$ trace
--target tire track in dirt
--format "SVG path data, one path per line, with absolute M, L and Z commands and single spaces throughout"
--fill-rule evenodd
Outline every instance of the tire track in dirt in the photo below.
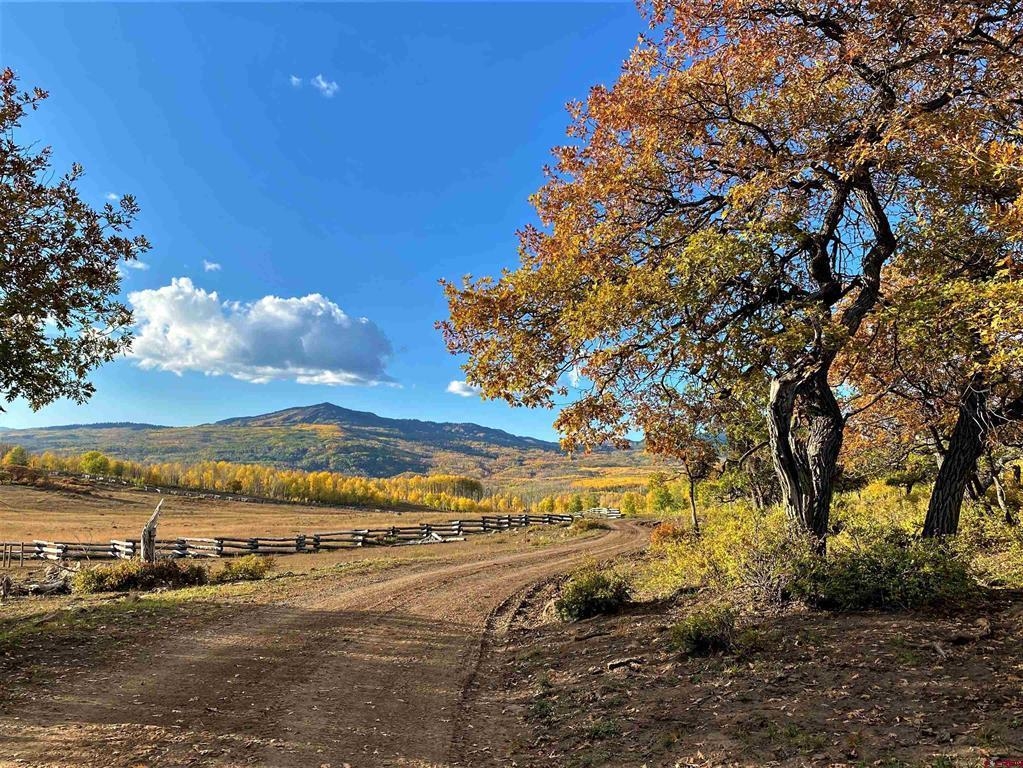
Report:
M 586 558 L 608 558 L 640 549 L 647 539 L 641 527 L 621 522 L 605 535 L 522 553 L 496 555 L 483 560 L 434 564 L 412 571 L 401 569 L 337 591 L 290 594 L 286 602 L 245 611 L 226 622 L 140 651 L 129 663 L 116 669 L 97 669 L 19 715 L 23 738 L 16 744 L 25 764 L 42 766 L 241 765 L 296 766 L 455 765 L 464 752 L 461 746 L 473 729 L 471 705 L 480 660 L 494 634 L 503 631 L 534 584 L 573 567 Z M 0 725 L 0 739 L 12 731 L 9 723 Z

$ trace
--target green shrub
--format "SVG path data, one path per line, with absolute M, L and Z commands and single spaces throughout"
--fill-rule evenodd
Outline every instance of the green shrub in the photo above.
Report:
M 610 526 L 606 523 L 600 520 L 591 518 L 577 518 L 571 524 L 570 529 L 575 532 L 585 532 L 595 530 L 610 530 Z
M 260 580 L 266 577 L 275 566 L 275 559 L 271 556 L 265 556 L 250 554 L 231 560 L 227 560 L 221 569 L 212 576 L 213 583 L 224 583 Z
M 615 571 L 602 570 L 592 567 L 583 570 L 572 576 L 562 590 L 561 595 L 555 603 L 555 607 L 559 615 L 566 620 L 578 620 L 617 611 L 628 602 L 630 591 L 628 580 L 621 574 Z
M 206 584 L 208 580 L 208 571 L 202 564 L 168 559 L 149 564 L 138 560 L 123 560 L 109 564 L 97 564 L 80 569 L 72 578 L 72 592 L 82 594 L 117 591 L 146 591 L 161 587 L 180 587 Z
M 724 653 L 733 649 L 736 637 L 735 615 L 732 609 L 726 606 L 712 606 L 694 612 L 673 627 L 671 631 L 672 644 L 678 650 L 691 656 L 704 656 L 716 653 Z
M 791 588 L 793 595 L 814 606 L 842 610 L 850 610 L 874 608 L 886 610 L 903 609 L 960 602 L 975 593 L 977 585 L 968 557 L 949 543 L 917 538 L 900 530 L 890 530 L 853 548 L 835 548 L 826 559 L 818 556 L 806 556 L 797 560 Z

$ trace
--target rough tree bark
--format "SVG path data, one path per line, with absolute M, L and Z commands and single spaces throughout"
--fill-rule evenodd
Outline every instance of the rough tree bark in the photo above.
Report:
M 842 442 L 844 419 L 837 401 L 826 380 L 826 373 L 818 371 L 805 380 L 793 382 L 778 378 L 771 382 L 768 424 L 772 453 L 781 491 L 781 500 L 791 524 L 799 531 L 811 535 L 820 551 L 824 551 L 838 458 Z M 806 424 L 802 431 L 795 430 L 797 398 L 806 413 Z
M 987 404 L 983 383 L 979 377 L 974 377 L 967 386 L 960 401 L 959 412 L 929 503 L 923 531 L 924 537 L 941 537 L 957 534 L 964 493 L 976 471 L 978 461 L 982 454 L 988 430 L 989 419 L 986 412 Z

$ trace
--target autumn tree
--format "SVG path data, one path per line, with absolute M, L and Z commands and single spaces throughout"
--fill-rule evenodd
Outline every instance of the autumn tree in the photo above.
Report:
M 699 483 L 711 477 L 719 465 L 719 457 L 712 443 L 707 440 L 696 439 L 688 442 L 683 450 L 679 451 L 678 459 L 682 474 L 687 480 L 687 493 L 690 509 L 691 523 L 693 531 L 698 534 L 700 530 L 698 514 L 697 495 L 697 488 Z
M 143 236 L 130 237 L 126 234 L 139 210 L 132 196 L 124 196 L 117 207 L 108 202 L 97 212 L 82 199 L 75 187 L 84 171 L 77 163 L 54 184 L 50 178 L 51 148 L 36 149 L 31 144 L 19 144 L 14 135 L 25 116 L 47 98 L 46 91 L 19 92 L 14 72 L 7 68 L 0 76 L 0 272 L 0 395 L 6 403 L 21 397 L 35 410 L 63 396 L 82 403 L 95 391 L 86 376 L 101 363 L 110 361 L 129 347 L 132 315 L 116 297 L 120 288 L 120 264 L 135 259 L 150 246 Z
M 81 454 L 79 466 L 81 471 L 88 474 L 105 475 L 110 471 L 110 459 L 100 452 L 93 450 Z
M 837 356 L 879 304 L 884 286 L 884 267 L 900 249 L 899 230 L 921 194 L 974 177 L 980 154 L 995 150 L 1020 106 L 1020 10 L 1016 2 L 858 1 L 674 0 L 646 6 L 656 37 L 639 42 L 612 88 L 594 87 L 585 103 L 572 105 L 571 145 L 556 149 L 548 181 L 534 199 L 541 224 L 521 232 L 521 265 L 499 277 L 446 285 L 451 318 L 442 325 L 451 352 L 468 354 L 467 378 L 487 395 L 527 406 L 551 406 L 568 392 L 562 377 L 575 369 L 593 385 L 555 421 L 569 446 L 597 444 L 637 429 L 654 436 L 694 402 L 724 400 L 764 384 L 769 444 L 784 506 L 794 526 L 824 541 L 845 419 L 829 377 Z
M 646 511 L 652 514 L 663 514 L 671 511 L 675 505 L 675 500 L 668 484 L 668 476 L 661 471 L 652 475 L 648 481 L 646 496 Z
M 694 532 L 699 534 L 699 523 L 697 511 L 697 487 L 700 482 L 709 478 L 721 465 L 720 448 L 728 419 L 736 410 L 734 402 L 722 407 L 718 404 L 704 402 L 686 405 L 676 410 L 671 419 L 662 419 L 658 431 L 648 434 L 646 447 L 652 453 L 671 458 L 679 470 L 678 474 L 686 480 L 686 494 L 690 509 L 691 524 Z M 654 492 L 654 480 L 661 480 L 663 486 L 663 475 L 655 475 L 651 482 L 651 492 Z
M 987 204 L 971 207 L 968 200 L 930 210 L 919 225 L 906 228 L 904 253 L 890 266 L 892 290 L 884 306 L 861 330 L 861 340 L 846 350 L 847 380 L 856 390 L 858 399 L 867 401 L 864 414 L 875 427 L 875 442 L 933 454 L 937 471 L 923 532 L 930 537 L 956 533 L 963 499 L 967 493 L 984 504 L 988 485 L 1000 490 L 1000 474 L 1015 453 L 1003 450 L 1017 440 L 1023 413 L 1023 246 L 1019 241 L 1020 173 L 975 173 L 971 186 L 988 179 Z M 1000 493 L 997 498 L 1007 519 L 1013 518 Z M 987 466 L 986 482 L 980 464 L 983 458 Z
M 16 445 L 11 448 L 4 454 L 2 463 L 7 466 L 28 466 L 29 462 L 29 453 L 21 446 Z

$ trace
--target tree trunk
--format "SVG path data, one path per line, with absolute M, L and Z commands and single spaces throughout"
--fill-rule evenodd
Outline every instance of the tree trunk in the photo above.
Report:
M 809 530 L 809 522 L 804 511 L 806 505 L 803 493 L 805 484 L 804 477 L 797 455 L 793 448 L 792 427 L 798 385 L 794 382 L 773 379 L 770 385 L 768 417 L 768 430 L 772 457 L 780 488 L 781 501 L 791 525 L 803 531 Z
M 844 420 L 840 407 L 826 379 L 824 372 L 816 375 L 811 383 L 812 388 L 807 394 L 809 417 L 809 425 L 806 449 L 810 470 L 811 494 L 812 533 L 821 540 L 827 535 L 831 505 L 843 436 Z
M 791 524 L 800 532 L 812 536 L 822 552 L 828 530 L 830 509 L 843 433 L 844 419 L 836 399 L 827 382 L 825 372 L 817 372 L 809 379 L 798 383 L 776 379 L 771 382 L 768 426 L 773 458 L 781 490 L 782 501 Z M 804 403 L 807 417 L 804 436 L 794 431 L 796 397 Z
M 964 493 L 977 470 L 977 462 L 982 454 L 987 433 L 986 396 L 981 388 L 982 382 L 976 377 L 970 383 L 961 399 L 957 421 L 949 441 L 942 466 L 938 473 L 929 503 L 923 531 L 924 537 L 940 537 L 957 534 Z
M 690 504 L 692 527 L 695 535 L 699 535 L 700 532 L 697 514 L 696 489 L 696 482 L 694 476 L 689 476 L 689 500 Z

